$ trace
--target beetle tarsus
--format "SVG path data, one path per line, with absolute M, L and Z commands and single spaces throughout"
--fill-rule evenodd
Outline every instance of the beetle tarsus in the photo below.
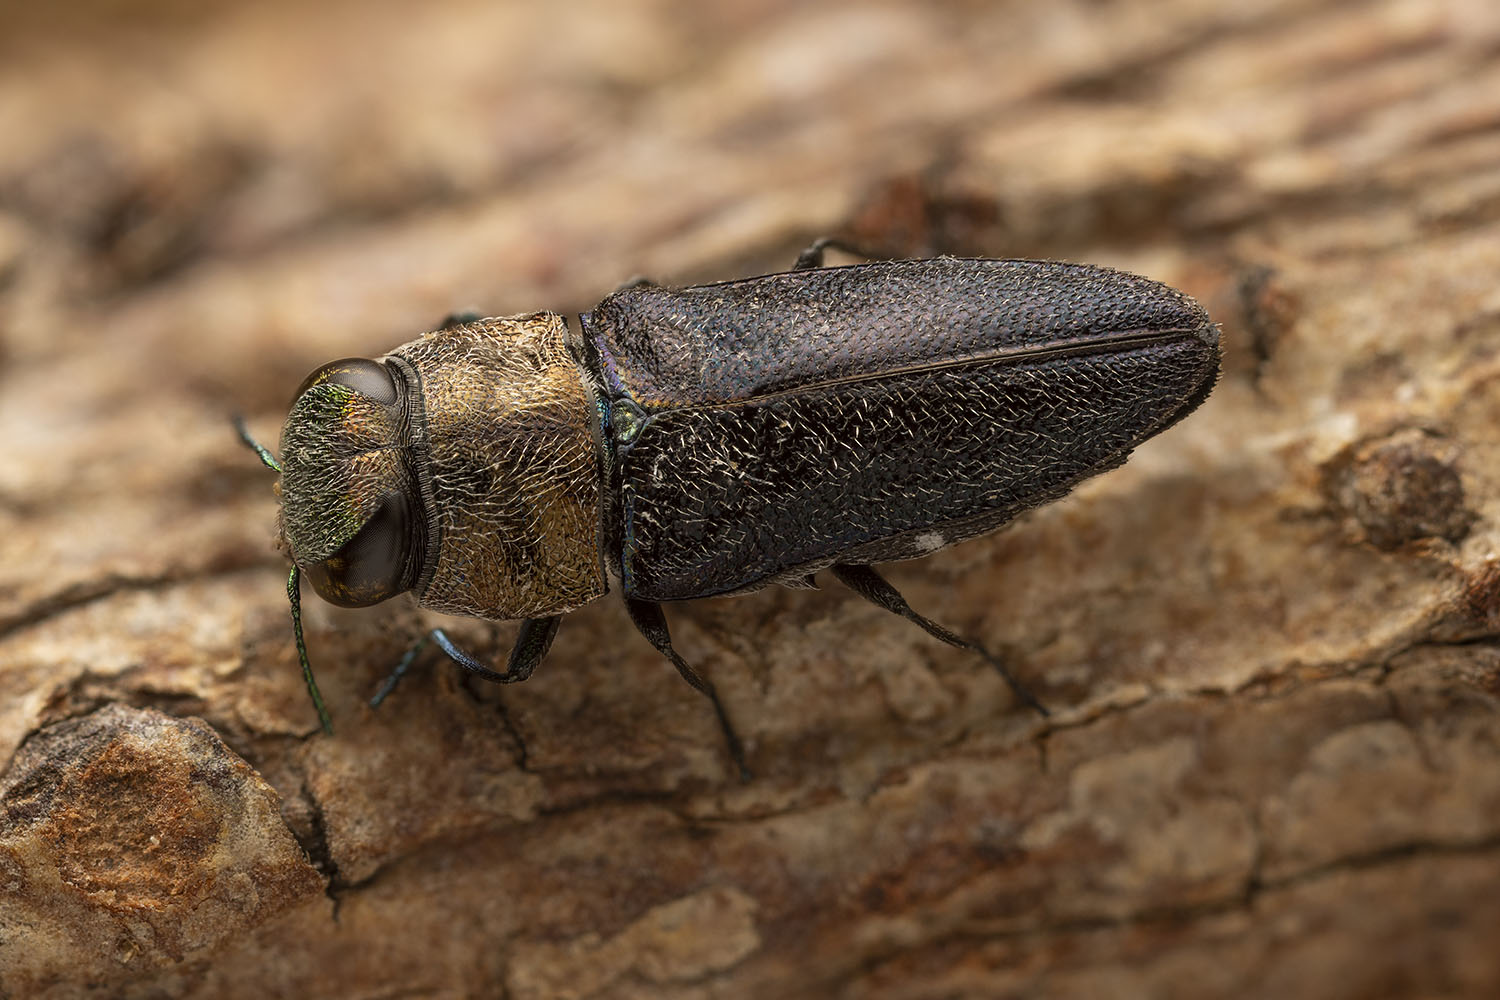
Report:
M 632 620 L 644 637 L 660 652 L 670 660 L 684 679 L 693 687 L 708 698 L 712 704 L 725 739 L 729 753 L 736 766 L 741 782 L 748 782 L 753 776 L 745 761 L 742 744 L 732 725 L 712 683 L 701 675 L 677 653 L 673 647 L 664 614 L 657 603 L 626 597 L 626 606 Z
M 799 254 L 793 266 L 792 271 L 816 269 L 824 266 L 824 257 L 826 249 L 831 248 L 870 260 L 877 259 L 870 254 L 846 241 L 838 238 L 823 237 L 816 240 Z
M 1012 675 L 1002 661 L 976 642 L 965 639 L 914 611 L 900 593 L 871 566 L 865 565 L 836 564 L 830 569 L 839 580 L 860 596 L 882 608 L 918 625 L 932 636 L 949 645 L 977 653 L 991 664 L 1019 699 L 1045 718 L 1051 713 L 1035 696 Z
M 409 670 L 419 654 L 433 638 L 433 633 L 426 633 L 410 647 L 367 704 L 373 709 L 378 708 L 393 691 L 399 682 Z

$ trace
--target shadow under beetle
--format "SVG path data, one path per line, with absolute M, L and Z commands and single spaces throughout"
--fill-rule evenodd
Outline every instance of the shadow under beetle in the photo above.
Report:
M 510 682 L 528 678 L 551 646 L 562 615 L 604 595 L 615 580 L 637 629 L 712 703 L 736 767 L 748 777 L 741 744 L 713 686 L 674 651 L 660 602 L 748 592 L 773 583 L 804 587 L 825 568 L 863 597 L 992 662 L 1023 701 L 1046 713 L 991 654 L 914 612 L 870 564 L 918 557 L 991 530 L 1125 460 L 1133 447 L 1191 413 L 1209 394 L 1220 370 L 1219 332 L 1193 299 L 1161 283 L 1100 267 L 1041 261 L 939 258 L 823 268 L 820 240 L 787 272 L 677 290 L 641 281 L 620 289 L 582 316 L 578 333 L 549 311 L 496 319 L 462 315 L 378 360 L 344 359 L 319 367 L 299 387 L 282 432 L 279 463 L 240 426 L 242 437 L 280 477 L 280 533 L 295 561 L 287 583 L 300 662 L 324 730 L 332 730 L 307 657 L 300 619 L 300 575 L 336 606 L 369 606 L 412 589 L 424 608 L 494 620 L 523 620 L 504 671 L 481 665 L 437 629 L 410 650 L 372 703 L 379 703 L 429 639 L 460 666 L 489 681 Z

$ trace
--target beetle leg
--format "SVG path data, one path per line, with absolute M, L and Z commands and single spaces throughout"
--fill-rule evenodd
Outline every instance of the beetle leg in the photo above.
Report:
M 1034 695 L 1012 676 L 1002 661 L 976 642 L 962 638 L 940 625 L 915 612 L 897 590 L 872 567 L 867 565 L 834 564 L 830 569 L 839 580 L 860 596 L 882 608 L 915 623 L 932 636 L 952 646 L 972 651 L 986 659 L 998 672 L 1019 699 L 1045 717 L 1050 714 Z
M 436 330 L 447 330 L 455 327 L 472 323 L 484 318 L 482 314 L 471 309 L 451 312 L 444 318 Z
M 642 275 L 637 274 L 627 279 L 617 286 L 614 291 L 616 293 L 631 289 L 643 287 L 656 287 L 658 283 Z
M 742 745 L 711 682 L 702 676 L 674 650 L 664 615 L 659 604 L 626 597 L 625 602 L 630 617 L 643 636 L 660 652 L 668 658 L 687 682 L 711 701 L 726 741 L 730 756 L 737 767 L 742 782 L 750 781 L 751 774 L 745 762 Z
M 844 240 L 837 238 L 823 237 L 817 239 L 799 254 L 793 266 L 792 271 L 814 269 L 823 267 L 825 250 L 830 247 L 860 257 L 872 260 L 876 257 Z
M 429 641 L 433 642 L 457 665 L 483 679 L 501 684 L 523 681 L 530 677 L 551 646 L 561 620 L 561 615 L 544 618 L 523 620 L 504 672 L 497 672 L 485 666 L 472 656 L 456 646 L 442 629 L 433 629 L 410 648 L 370 701 L 371 708 L 379 706 L 409 669 Z
M 516 642 L 508 659 L 506 672 L 498 679 L 505 683 L 522 681 L 529 678 L 549 650 L 555 638 L 562 616 L 557 615 L 544 618 L 526 619 L 521 623 Z

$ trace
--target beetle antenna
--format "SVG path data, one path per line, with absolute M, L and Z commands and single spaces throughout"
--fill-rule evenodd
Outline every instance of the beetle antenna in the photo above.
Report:
M 283 470 L 281 464 L 270 451 L 256 440 L 251 434 L 243 416 L 236 413 L 232 418 L 233 424 L 239 436 L 244 444 L 256 453 L 262 463 L 267 467 L 279 473 Z
M 332 723 L 313 674 L 305 643 L 301 616 L 300 599 L 300 568 L 294 564 L 288 577 L 287 590 L 290 606 L 296 646 L 307 689 L 316 709 L 323 732 L 328 735 L 333 735 Z
M 287 590 L 294 633 L 295 643 L 307 690 L 316 709 L 323 732 L 329 735 L 333 734 L 332 722 L 314 677 L 307 652 L 302 623 L 300 601 L 300 568 L 294 564 L 288 577 Z M 252 436 L 242 415 L 236 414 L 232 417 L 232 422 L 243 443 L 255 452 L 265 466 L 279 473 L 283 470 L 281 464 L 269 450 L 262 445 Z

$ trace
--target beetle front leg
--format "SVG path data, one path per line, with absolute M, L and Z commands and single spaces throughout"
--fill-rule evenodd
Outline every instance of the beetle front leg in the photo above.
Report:
M 882 608 L 918 625 L 931 635 L 949 645 L 977 653 L 992 665 L 1019 699 L 1044 717 L 1051 714 L 1031 692 L 1015 679 L 1001 660 L 976 642 L 964 639 L 940 625 L 915 612 L 897 590 L 872 567 L 867 565 L 834 564 L 830 569 L 839 580 L 860 596 Z
M 738 770 L 741 782 L 748 782 L 752 776 L 745 762 L 742 745 L 711 682 L 702 676 L 674 650 L 663 612 L 658 604 L 626 597 L 625 601 L 628 613 L 639 631 L 656 649 L 668 658 L 687 682 L 711 701 L 725 739 L 729 753 Z
M 504 672 L 494 671 L 457 646 L 442 629 L 434 629 L 411 647 L 369 702 L 371 708 L 378 707 L 393 690 L 429 641 L 434 643 L 457 665 L 483 679 L 499 683 L 513 683 L 528 679 L 551 647 L 561 620 L 560 616 L 523 620 Z

